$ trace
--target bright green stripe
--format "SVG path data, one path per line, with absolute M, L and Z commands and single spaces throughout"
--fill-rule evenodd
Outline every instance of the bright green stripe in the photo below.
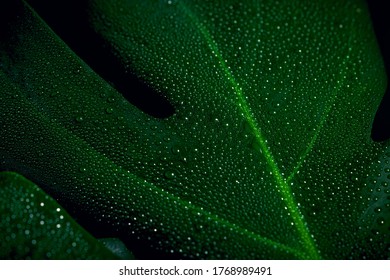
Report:
M 226 64 L 219 50 L 217 45 L 204 25 L 202 25 L 191 11 L 182 4 L 181 6 L 186 13 L 193 21 L 205 39 L 209 47 L 218 60 L 219 64 L 232 86 L 238 98 L 238 104 L 241 112 L 248 122 L 254 134 L 256 140 L 260 146 L 266 160 L 272 171 L 275 180 L 280 189 L 280 192 L 293 220 L 293 224 L 297 229 L 311 258 L 318 259 L 320 258 L 317 248 L 306 224 L 303 219 L 303 217 L 298 208 L 289 185 L 283 177 L 269 149 L 266 144 L 260 128 L 257 124 L 246 101 L 241 88 L 240 88 L 233 75 Z
M 95 153 L 97 154 L 92 156 L 95 158 L 101 157 L 104 161 L 107 161 L 119 171 L 120 171 L 131 179 L 135 180 L 141 185 L 145 186 L 145 191 L 148 190 L 159 193 L 159 194 L 172 200 L 178 202 L 176 203 L 184 208 L 193 210 L 194 212 L 201 213 L 206 217 L 211 220 L 234 230 L 239 233 L 243 233 L 249 237 L 272 248 L 277 249 L 283 252 L 288 252 L 294 255 L 298 258 L 303 259 L 307 258 L 307 256 L 301 252 L 295 249 L 283 244 L 274 241 L 265 237 L 263 237 L 258 234 L 243 228 L 205 210 L 202 208 L 192 204 L 187 201 L 180 198 L 170 193 L 159 188 L 153 184 L 146 181 L 129 172 L 121 166 L 113 162 L 103 155 L 102 155 L 81 138 L 73 134 L 65 128 L 60 125 L 56 123 L 51 121 L 51 126 L 57 125 L 57 129 L 65 130 L 65 134 L 68 134 L 77 139 L 77 141 L 84 143 L 89 149 L 90 153 Z M 46 123 L 49 118 L 45 116 L 42 112 L 37 112 L 36 114 L 43 118 Z
M 73 138 L 78 142 L 83 143 L 88 149 L 88 151 L 94 159 L 100 159 L 108 163 L 124 174 L 129 178 L 137 182 L 142 186 L 145 186 L 145 191 L 149 191 L 160 194 L 162 196 L 177 202 L 178 205 L 184 208 L 190 209 L 205 216 L 208 219 L 232 229 L 239 234 L 243 234 L 265 245 L 281 251 L 290 253 L 301 259 L 307 258 L 307 255 L 295 249 L 283 244 L 281 244 L 258 234 L 243 228 L 205 210 L 201 207 L 192 204 L 170 193 L 159 188 L 153 184 L 146 181 L 129 172 L 121 166 L 111 160 L 96 150 L 86 141 L 73 133 L 56 121 L 54 123 L 51 118 L 41 111 L 38 111 L 36 107 L 31 104 L 27 99 L 19 99 L 20 104 L 24 104 L 29 109 L 31 113 L 36 115 L 41 119 L 43 123 L 50 123 L 52 130 L 56 130 L 63 135 L 62 139 L 66 139 L 66 135 Z M 9 78 L 4 75 L 5 80 Z M 0 71 L 0 76 L 4 73 Z

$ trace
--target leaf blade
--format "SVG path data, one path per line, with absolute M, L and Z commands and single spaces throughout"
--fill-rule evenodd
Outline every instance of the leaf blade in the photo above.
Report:
M 98 223 L 118 231 L 129 246 L 134 234 L 144 240 L 143 244 L 163 253 L 166 258 L 172 251 L 184 257 L 237 258 L 317 258 L 319 254 L 326 259 L 347 256 L 350 244 L 348 240 L 356 221 L 349 217 L 356 205 L 341 208 L 348 213 L 339 218 L 327 205 L 336 205 L 350 197 L 359 197 L 359 190 L 353 190 L 334 199 L 331 193 L 344 184 L 350 188 L 344 176 L 352 171 L 362 181 L 363 169 L 382 151 L 365 143 L 363 148 L 344 153 L 336 149 L 334 162 L 330 150 L 335 141 L 335 127 L 345 128 L 352 122 L 333 127 L 327 123 L 338 116 L 344 118 L 350 107 L 342 99 L 342 105 L 331 105 L 327 102 L 310 103 L 310 110 L 333 111 L 328 118 L 322 112 L 316 122 L 310 122 L 309 128 L 324 126 L 318 131 L 308 130 L 313 137 L 306 140 L 304 130 L 294 122 L 294 130 L 298 137 L 292 139 L 291 132 L 286 133 L 286 142 L 278 133 L 280 127 L 285 127 L 283 110 L 276 113 L 279 118 L 273 117 L 274 108 L 268 108 L 267 98 L 273 97 L 266 90 L 256 91 L 249 83 L 268 85 L 267 77 L 276 89 L 278 79 L 260 68 L 241 68 L 249 61 L 256 64 L 261 52 L 257 49 L 252 56 L 237 60 L 221 37 L 214 38 L 220 29 L 224 31 L 223 36 L 235 38 L 224 18 L 222 28 L 211 23 L 216 16 L 207 16 L 210 10 L 219 15 L 231 4 L 238 4 L 234 0 L 221 7 L 189 4 L 207 27 L 199 31 L 187 17 L 162 3 L 158 9 L 153 3 L 127 2 L 117 4 L 105 2 L 103 11 L 92 9 L 92 13 L 102 13 L 115 23 L 122 10 L 133 13 L 125 25 L 128 30 L 115 31 L 103 24 L 103 36 L 117 47 L 124 65 L 131 64 L 132 70 L 175 104 L 178 113 L 169 119 L 157 121 L 137 111 L 123 100 L 118 92 L 109 87 L 89 69 L 57 38 L 53 48 L 69 59 L 66 64 L 58 58 L 45 54 L 42 62 L 34 64 L 34 56 L 27 51 L 36 50 L 41 35 L 36 35 L 37 42 L 30 43 L 19 49 L 34 66 L 26 65 L 17 57 L 16 68 L 25 73 L 48 73 L 52 84 L 59 86 L 72 100 L 58 108 L 58 103 L 47 98 L 54 90 L 42 83 L 28 79 L 31 89 L 20 83 L 19 95 L 24 96 L 26 92 L 38 92 L 43 84 L 43 94 L 25 98 L 26 103 L 18 102 L 24 109 L 20 121 L 29 116 L 40 116 L 37 127 L 45 127 L 44 133 L 53 137 L 48 148 L 54 156 L 47 161 L 60 165 L 55 167 L 43 163 L 44 159 L 29 158 L 27 162 L 19 157 L 27 142 L 11 124 L 12 116 L 8 115 L 7 134 L 18 134 L 17 144 L 7 143 L 7 152 L 2 153 L 3 166 L 12 167 L 8 161 L 4 166 L 4 159 L 13 155 L 24 168 L 40 165 L 41 173 L 47 168 L 47 173 L 40 176 L 48 185 L 62 167 L 70 174 L 60 176 L 77 188 L 53 190 L 72 208 L 81 202 L 72 199 L 72 195 L 91 205 L 81 210 Z M 325 220 L 311 216 L 312 199 L 324 199 L 320 210 L 331 219 L 331 228 L 341 221 L 347 234 L 328 241 L 333 232 L 322 224 Z M 322 89 L 327 101 L 342 88 L 345 93 L 343 73 L 329 80 L 337 85 Z M 351 72 L 345 67 L 358 68 L 353 62 L 344 63 L 337 55 L 346 56 L 348 51 L 344 45 L 332 58 L 333 67 Z M 266 8 L 273 13 L 273 6 L 248 4 L 228 12 L 242 25 L 244 21 L 237 17 L 246 10 Z M 75 72 L 64 76 L 68 85 L 50 73 L 61 73 L 58 67 L 45 67 L 45 61 L 56 63 Z M 352 167 L 336 173 L 338 166 L 352 164 L 349 155 L 357 155 L 363 163 L 357 173 Z M 140 17 L 146 27 L 147 35 L 135 24 L 140 8 L 136 5 L 146 6 L 146 13 Z M 172 31 L 175 23 L 180 30 L 186 30 L 188 34 L 177 40 L 177 32 L 162 32 L 159 28 L 170 26 Z M 293 120 L 301 103 L 292 99 L 294 107 L 285 106 Z M 335 254 L 327 249 L 341 240 L 347 244 Z M 268 59 L 293 53 L 284 49 L 275 49 Z M 73 156 L 61 162 L 64 152 L 58 152 L 53 143 L 60 146 Z M 345 142 L 342 147 L 349 147 L 362 142 L 360 138 Z M 130 39 L 116 41 L 114 34 L 124 34 L 125 39 L 130 31 Z M 139 35 L 160 39 L 145 43 Z M 294 173 L 288 173 L 303 161 L 306 165 Z M 11 78 L 6 86 L 10 90 L 17 79 Z M 114 98 L 118 101 L 107 107 L 106 99 Z M 314 194 L 306 190 L 311 183 L 315 187 Z M 249 17 L 254 27 L 259 17 Z M 273 24 L 265 9 L 262 15 Z M 263 71 L 264 78 L 255 75 L 259 69 Z M 101 100 L 93 91 L 105 93 Z M 291 141 L 284 151 L 279 145 Z M 13 107 L 14 101 L 6 99 L 8 107 Z M 41 149 L 39 145 L 30 141 L 28 145 Z M 291 74 L 297 83 L 301 75 Z M 58 118 L 55 126 L 50 124 L 52 118 Z M 299 88 L 304 90 L 308 82 L 304 81 Z M 46 32 L 44 36 L 56 38 L 54 34 Z M 380 70 L 369 69 L 370 76 Z M 344 42 L 339 32 L 335 32 L 337 38 Z M 327 184 L 327 172 L 333 175 Z M 115 217 L 101 220 L 101 215 Z M 353 226 L 345 225 L 346 221 L 353 221 Z M 256 39 L 247 44 L 255 47 Z M 210 56 L 210 48 L 218 57 Z M 377 57 L 373 54 L 370 61 L 376 61 Z M 135 4 L 135 10 L 125 6 Z M 242 45 L 234 41 L 233 48 Z M 83 98 L 77 95 L 77 91 L 83 92 Z M 30 136 L 37 134 L 26 129 Z M 287 174 L 294 174 L 289 182 Z M 314 232 L 314 240 L 307 227 Z M 364 98 L 355 98 L 356 104 Z M 332 24 L 325 20 L 324 27 Z M 274 136 L 272 127 L 278 128 Z M 358 155 L 362 151 L 370 156 Z M 57 180 L 58 187 L 65 184 Z M 325 189 L 329 198 L 321 193 Z M 270 73 L 281 74 L 277 69 Z M 289 87 L 278 86 L 282 91 Z M 317 165 L 324 169 L 317 172 Z M 134 216 L 138 221 L 128 220 Z M 40 25 L 37 30 L 46 30 Z M 160 242 L 169 239 L 163 246 Z M 29 33 L 21 29 L 20 33 Z

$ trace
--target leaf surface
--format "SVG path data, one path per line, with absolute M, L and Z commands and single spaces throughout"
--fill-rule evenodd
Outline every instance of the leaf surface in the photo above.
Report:
M 365 5 L 360 1 L 287 1 L 218 1 L 199 3 L 194 1 L 102 1 L 90 1 L 89 11 L 91 24 L 125 68 L 167 99 L 175 107 L 175 115 L 165 119 L 152 118 L 131 104 L 78 57 L 40 18 L 27 4 L 18 8 L 17 16 L 10 22 L 7 40 L 1 42 L 1 124 L 3 128 L 0 150 L 1 169 L 16 170 L 41 185 L 87 228 L 98 233 L 118 237 L 140 258 L 306 258 L 310 259 L 385 258 L 389 256 L 389 232 L 388 143 L 373 143 L 370 137 L 371 124 L 386 86 L 386 78 Z
M 1 172 L 0 175 L 0 245 L 0 259 L 111 259 L 118 258 L 76 223 L 62 207 L 35 185 L 23 177 L 15 173 L 9 172 Z

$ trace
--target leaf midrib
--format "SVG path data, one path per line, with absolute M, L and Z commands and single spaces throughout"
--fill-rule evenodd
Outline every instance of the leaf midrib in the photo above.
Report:
M 133 174 L 97 150 L 89 143 L 75 134 L 65 127 L 58 121 L 51 118 L 47 112 L 39 110 L 28 99 L 21 97 L 25 95 L 20 94 L 21 99 L 18 102 L 25 103 L 31 113 L 34 113 L 37 117 L 41 118 L 43 123 L 50 123 L 50 126 L 54 126 L 59 131 L 66 135 L 70 135 L 75 138 L 78 142 L 82 143 L 88 147 L 90 153 L 95 153 L 94 158 L 101 158 L 111 165 L 116 167 L 117 170 L 128 176 L 147 188 L 147 190 L 156 192 L 170 198 L 175 201 L 184 208 L 188 208 L 194 210 L 195 212 L 202 213 L 207 218 L 231 228 L 239 234 L 242 234 L 276 250 L 280 250 L 282 252 L 289 252 L 299 258 L 303 259 L 307 258 L 306 254 L 286 245 L 274 241 L 233 223 L 219 216 L 214 215 L 200 207 L 178 197 Z M 43 20 L 35 12 L 28 3 L 23 2 L 30 11 L 31 11 L 41 24 L 47 28 L 47 32 L 51 33 L 56 42 L 64 48 L 69 50 L 71 52 L 68 46 L 61 40 L 57 36 Z M 77 58 L 80 63 L 88 67 L 82 60 Z M 16 90 L 23 92 L 19 85 Z
M 272 248 L 277 249 L 283 252 L 287 252 L 291 253 L 297 257 L 303 259 L 308 258 L 305 254 L 291 247 L 269 239 L 233 223 L 217 215 L 214 215 L 200 207 L 191 203 L 164 190 L 128 171 L 120 165 L 113 161 L 105 155 L 98 151 L 86 141 L 70 131 L 56 120 L 55 122 L 44 112 L 40 111 L 26 99 L 24 101 L 28 104 L 31 110 L 30 112 L 35 112 L 35 115 L 43 119 L 43 122 L 50 123 L 50 126 L 54 126 L 65 134 L 70 135 L 89 148 L 89 153 L 96 153 L 92 158 L 101 158 L 107 162 L 119 172 L 120 171 L 127 176 L 135 180 L 148 190 L 154 193 L 156 192 L 175 201 L 184 208 L 188 208 L 193 210 L 196 212 L 201 213 L 206 217 L 211 220 L 224 225 L 234 230 L 240 234 L 244 234 L 251 238 Z
M 272 170 L 272 174 L 279 188 L 282 198 L 286 205 L 295 226 L 300 235 L 300 237 L 304 244 L 308 254 L 315 259 L 320 259 L 321 257 L 315 243 L 302 214 L 301 214 L 291 189 L 286 180 L 281 173 L 265 140 L 260 127 L 257 123 L 244 96 L 242 89 L 236 81 L 235 78 L 227 65 L 220 52 L 216 43 L 207 29 L 198 19 L 188 7 L 183 4 L 183 2 L 179 2 L 180 6 L 194 24 L 204 38 L 208 46 L 218 61 L 221 69 L 224 73 L 231 84 L 234 91 L 238 99 L 238 106 L 242 114 L 248 122 L 257 142 L 260 146 L 263 155 L 267 163 Z
M 60 123 L 54 122 L 43 112 L 36 110 L 35 106 L 31 106 L 38 116 L 39 115 L 52 125 L 56 124 L 57 128 L 61 130 L 65 130 L 66 133 L 71 135 L 81 142 L 82 142 L 89 147 L 91 152 L 95 152 L 101 157 L 120 170 L 125 174 L 132 177 L 141 184 L 171 198 L 176 201 L 184 207 L 190 208 L 204 214 L 208 218 L 219 223 L 223 224 L 241 234 L 245 234 L 250 238 L 252 238 L 263 244 L 279 250 L 283 252 L 289 252 L 293 254 L 297 257 L 303 259 L 308 258 L 307 254 L 289 246 L 272 240 L 257 233 L 244 228 L 216 215 L 214 215 L 202 208 L 188 202 L 148 182 L 129 172 L 121 166 L 96 150 L 87 142 L 83 139 L 69 131 L 66 127 L 63 127 Z M 234 86 L 235 91 L 240 92 L 238 96 L 246 107 L 246 113 L 250 115 L 250 110 L 245 100 L 241 90 L 235 80 L 232 74 L 228 69 L 224 61 L 222 60 L 224 68 L 228 71 L 225 73 L 230 75 L 231 81 Z M 30 10 L 48 30 L 56 38 L 58 37 L 36 13 L 29 4 L 24 1 L 23 2 Z M 282 183 L 282 177 L 264 141 L 263 141 L 264 147 L 272 161 Z M 251 128 L 256 132 L 261 133 L 260 130 L 256 129 L 256 121 L 252 118 Z M 59 38 L 57 42 L 67 49 L 69 47 L 61 41 Z M 222 58 L 218 50 L 217 54 Z M 84 64 L 84 62 L 80 59 L 80 63 Z M 263 139 L 261 135 L 259 133 L 260 139 Z M 308 252 L 311 257 L 312 256 L 310 252 Z M 218 49 L 214 42 L 217 51 Z M 284 185 L 288 188 L 285 182 Z

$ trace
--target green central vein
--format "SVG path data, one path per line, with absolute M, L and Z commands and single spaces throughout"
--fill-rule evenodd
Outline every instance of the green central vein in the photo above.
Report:
M 244 233 L 249 237 L 269 247 L 282 251 L 290 253 L 300 259 L 306 259 L 307 255 L 287 245 L 281 244 L 249 230 L 243 228 L 219 216 L 207 211 L 202 208 L 174 195 L 143 179 L 132 173 L 107 157 L 108 156 L 102 154 L 93 147 L 85 140 L 66 128 L 56 121 L 54 123 L 51 118 L 41 111 L 38 112 L 35 106 L 34 106 L 28 101 L 24 99 L 24 103 L 26 104 L 30 111 L 35 113 L 38 117 L 42 119 L 44 123 L 49 123 L 52 128 L 56 128 L 61 134 L 65 134 L 62 139 L 66 139 L 66 135 L 71 135 L 76 141 L 81 143 L 87 147 L 87 150 L 95 160 L 100 159 L 114 167 L 119 172 L 123 173 L 128 179 L 136 181 L 140 186 L 144 186 L 146 190 L 156 193 L 173 201 L 185 209 L 190 209 L 196 213 L 200 213 L 209 220 L 217 223 L 222 224 L 236 232 L 241 234 Z
M 287 252 L 292 254 L 298 258 L 303 259 L 307 258 L 307 254 L 300 251 L 287 245 L 276 242 L 255 232 L 253 232 L 229 221 L 220 216 L 214 215 L 204 209 L 168 192 L 163 190 L 157 186 L 131 173 L 120 165 L 110 159 L 106 155 L 102 154 L 93 147 L 89 143 L 79 136 L 73 133 L 56 121 L 54 123 L 51 118 L 42 111 L 38 111 L 36 107 L 24 98 L 23 101 L 28 109 L 42 119 L 43 123 L 50 123 L 52 129 L 56 128 L 61 136 L 62 135 L 61 139 L 66 139 L 70 134 L 77 141 L 84 144 L 95 160 L 99 158 L 103 161 L 107 162 L 112 166 L 116 167 L 118 171 L 124 173 L 128 178 L 136 181 L 147 190 L 158 193 L 163 196 L 168 198 L 184 208 L 190 209 L 205 216 L 209 220 L 213 221 L 219 224 L 222 224 L 239 234 L 244 234 L 250 238 L 269 247 L 282 252 Z M 57 42 L 66 48 L 62 41 L 58 40 Z M 84 64 L 83 60 L 79 60 L 80 64 Z M 43 21 L 40 23 L 46 25 Z M 22 93 L 23 90 L 19 89 Z M 19 95 L 23 97 L 23 94 Z M 30 8 L 33 13 L 34 11 Z
M 191 19 L 202 34 L 212 52 L 218 60 L 220 67 L 231 84 L 234 91 L 238 99 L 238 105 L 243 117 L 245 117 L 249 124 L 257 142 L 260 146 L 263 155 L 272 171 L 272 174 L 279 188 L 278 192 L 281 193 L 282 199 L 286 205 L 292 219 L 293 220 L 292 225 L 294 225 L 299 233 L 306 249 L 311 258 L 315 259 L 319 259 L 321 258 L 312 236 L 307 226 L 294 198 L 291 188 L 281 173 L 268 147 L 265 139 L 252 113 L 243 93 L 242 89 L 236 81 L 233 75 L 222 56 L 215 41 L 213 39 L 206 27 L 200 23 L 196 16 L 183 4 L 181 6 L 185 12 Z

